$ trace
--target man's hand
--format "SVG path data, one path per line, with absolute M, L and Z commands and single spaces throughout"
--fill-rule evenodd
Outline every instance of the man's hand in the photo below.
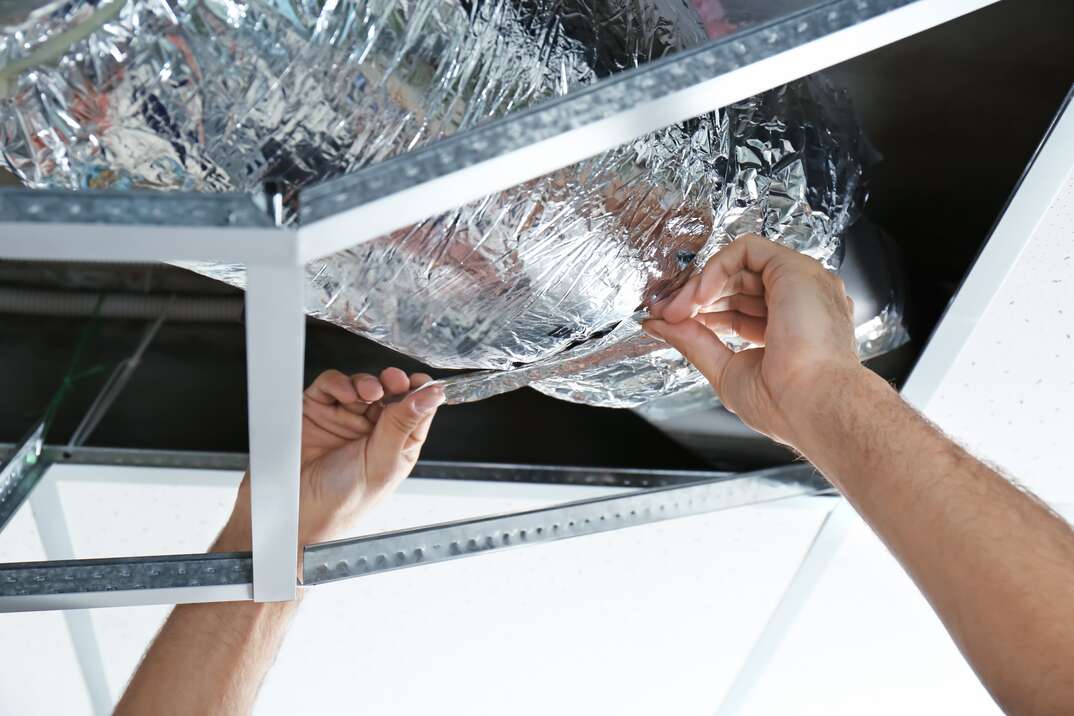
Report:
M 410 376 L 398 368 L 386 368 L 377 377 L 367 374 L 346 375 L 334 370 L 323 372 L 304 392 L 301 454 L 300 545 L 335 539 L 373 505 L 392 492 L 414 467 L 436 411 L 444 399 L 443 390 L 437 386 L 418 391 L 397 402 L 384 405 L 382 399 L 403 395 L 429 382 L 431 378 L 423 373 Z M 249 478 L 248 474 L 240 487 L 234 513 L 215 548 L 226 551 L 249 549 Z
M 304 393 L 301 464 L 300 545 L 336 538 L 376 501 L 391 493 L 413 468 L 437 407 L 444 399 L 442 388 L 431 386 L 384 407 L 383 398 L 402 395 L 430 381 L 429 375 L 419 374 L 409 377 L 398 368 L 387 368 L 377 377 L 365 374 L 347 376 L 335 370 L 322 373 Z M 273 603 L 250 602 L 177 605 L 155 639 L 117 707 L 115 714 L 249 714 L 262 680 L 276 656 L 297 605 L 296 601 Z M 234 511 L 213 548 L 218 551 L 250 550 L 250 491 L 248 474 L 241 484 Z
M 690 279 L 676 294 L 653 307 L 654 318 L 645 323 L 645 330 L 673 345 L 706 376 L 725 405 L 751 427 L 779 441 L 794 445 L 796 415 L 826 391 L 836 390 L 842 376 L 860 372 L 852 323 L 853 308 L 840 279 L 824 269 L 818 261 L 757 236 L 744 236 L 716 254 L 699 275 Z M 760 347 L 734 352 L 717 337 L 736 335 Z
M 431 381 L 430 376 L 419 373 L 409 377 L 399 368 L 386 368 L 376 377 L 366 374 L 347 376 L 337 371 L 325 371 L 304 393 L 302 444 L 302 484 L 300 534 L 305 543 L 337 538 L 339 531 L 353 524 L 360 515 L 393 491 L 415 466 L 437 408 L 444 400 L 443 390 L 437 385 L 417 392 L 403 400 L 383 406 L 379 401 L 385 398 L 402 395 Z

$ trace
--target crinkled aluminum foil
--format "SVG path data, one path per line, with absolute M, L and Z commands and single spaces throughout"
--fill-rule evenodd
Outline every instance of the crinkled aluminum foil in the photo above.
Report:
M 910 337 L 905 327 L 901 305 L 893 299 L 879 314 L 868 321 L 857 326 L 855 333 L 858 344 L 858 353 L 861 360 L 868 360 L 879 356 L 896 349 L 907 343 Z
M 600 77 L 704 41 L 706 34 L 695 10 L 682 0 L 605 0 L 596 4 L 494 0 L 478 3 L 449 0 L 314 0 L 56 0 L 28 13 L 20 4 L 0 17 L 0 136 L 5 161 L 29 186 L 261 191 L 267 180 L 291 189 L 362 167 L 539 101 L 591 83 Z M 820 79 L 809 79 L 651 134 L 618 149 L 309 265 L 308 312 L 439 367 L 500 369 L 563 360 L 568 350 L 619 325 L 735 236 L 751 230 L 829 262 L 836 260 L 840 232 L 854 216 L 860 195 L 859 137 L 842 96 Z M 633 404 L 680 389 L 691 381 L 665 350 L 606 367 L 607 390 L 590 390 L 541 373 L 534 386 L 561 397 L 604 405 Z M 198 271 L 241 287 L 244 267 L 188 263 Z

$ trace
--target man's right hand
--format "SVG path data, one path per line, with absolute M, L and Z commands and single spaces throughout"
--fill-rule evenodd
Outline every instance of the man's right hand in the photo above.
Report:
M 808 421 L 815 402 L 822 401 L 863 370 L 857 356 L 852 317 L 854 308 L 839 278 L 825 270 L 818 261 L 760 237 L 749 235 L 736 240 L 709 260 L 702 273 L 692 278 L 675 294 L 652 308 L 653 317 L 644 324 L 646 331 L 674 346 L 705 375 L 726 407 L 740 417 L 747 425 L 781 442 L 794 445 L 801 421 Z M 738 336 L 759 346 L 733 353 L 718 336 Z

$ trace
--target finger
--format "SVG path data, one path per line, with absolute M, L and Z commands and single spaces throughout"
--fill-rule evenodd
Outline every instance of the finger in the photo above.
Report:
M 357 394 L 355 388 L 350 379 L 338 370 L 328 370 L 321 373 L 305 391 L 305 395 L 311 399 L 324 405 L 331 405 L 338 402 L 351 402 L 357 399 Z
M 786 254 L 794 252 L 770 240 L 752 234 L 740 237 L 716 254 L 705 266 L 698 291 L 698 299 L 703 302 L 708 302 L 728 293 L 727 289 L 732 281 L 748 283 L 758 293 L 764 293 L 764 271 L 771 261 Z M 756 284 L 760 278 L 760 287 Z
M 410 389 L 414 390 L 432 381 L 432 377 L 427 374 L 423 373 L 415 373 L 410 376 Z
M 735 294 L 719 298 L 711 304 L 702 308 L 700 313 L 714 313 L 722 311 L 735 311 L 750 316 L 763 317 L 767 316 L 767 305 L 763 296 L 754 296 L 743 294 Z
M 662 317 L 664 309 L 668 306 L 676 294 L 674 293 L 656 302 L 649 307 L 649 315 L 654 318 L 658 318 Z
M 372 375 L 365 373 L 359 373 L 352 376 L 350 380 L 355 388 L 358 399 L 365 403 L 372 403 L 382 398 L 385 392 L 380 380 Z
M 414 446 L 410 442 L 419 427 L 434 415 L 437 408 L 444 400 L 443 388 L 438 385 L 414 392 L 403 400 L 386 406 L 378 419 L 369 444 L 369 461 L 383 474 L 388 474 L 396 463 L 403 451 Z
M 647 332 L 665 341 L 674 347 L 707 378 L 716 390 L 720 393 L 720 385 L 726 367 L 734 353 L 719 340 L 714 333 L 696 320 L 687 320 L 677 323 L 669 323 L 663 320 L 655 319 L 644 322 L 643 327 Z
M 406 373 L 397 367 L 390 367 L 381 371 L 380 376 L 380 380 L 388 395 L 397 395 L 408 392 L 410 388 L 410 380 Z
M 433 421 L 433 415 L 429 415 L 414 430 L 408 443 L 407 450 L 419 449 L 427 437 Z M 429 383 L 433 380 L 428 374 L 422 373 L 414 373 L 410 379 L 411 389 L 415 390 Z
M 672 296 L 669 301 L 658 304 L 659 310 L 653 313 L 653 317 L 674 322 L 689 317 L 696 308 L 694 301 L 694 297 L 701 279 L 699 275 L 694 275 Z
M 760 274 L 763 280 L 765 270 L 769 263 L 778 258 L 786 259 L 788 254 L 796 256 L 794 252 L 773 242 L 754 235 L 745 235 L 718 252 L 708 261 L 692 294 L 681 293 L 664 312 L 664 319 L 674 323 L 696 314 L 699 307 L 710 304 L 725 293 L 732 276 L 744 271 Z
M 760 296 L 765 293 L 763 280 L 761 274 L 750 271 L 740 271 L 730 277 L 720 297 L 735 294 L 744 294 Z
M 306 396 L 303 405 L 303 416 L 317 426 L 342 439 L 352 440 L 369 433 L 372 429 L 372 423 L 365 417 L 351 412 L 341 405 L 325 405 Z
M 736 294 L 743 294 L 755 296 L 763 296 L 765 292 L 762 278 L 760 274 L 749 271 L 739 271 L 729 278 L 723 290 L 717 299 Z M 695 281 L 689 282 L 671 295 L 654 304 L 650 308 L 650 315 L 654 318 L 664 318 L 664 312 L 674 299 L 686 292 L 696 292 L 700 277 L 695 277 Z M 684 297 L 681 301 L 688 301 Z
M 416 450 L 419 450 L 426 440 L 433 421 L 434 415 L 430 415 L 423 419 L 414 430 L 404 449 L 405 452 L 410 453 Z M 408 457 L 416 460 L 417 455 L 409 454 Z
M 722 311 L 718 312 L 698 314 L 694 319 L 719 335 L 731 335 L 738 336 L 757 345 L 763 345 L 765 341 L 765 333 L 767 325 L 767 319 L 760 317 L 751 316 L 735 311 Z
M 691 292 L 696 289 L 696 284 L 700 279 L 696 275 L 690 277 L 680 286 L 664 295 L 664 297 L 652 304 L 649 308 L 650 317 L 660 318 L 666 307 L 672 303 L 676 297 L 685 292 Z

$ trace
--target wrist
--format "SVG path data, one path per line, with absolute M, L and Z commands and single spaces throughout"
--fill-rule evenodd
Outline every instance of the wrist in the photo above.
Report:
M 209 552 L 250 552 L 252 548 L 252 536 L 249 517 L 233 512 L 210 547 Z
M 893 392 L 887 382 L 859 363 L 847 363 L 823 366 L 801 377 L 785 391 L 780 407 L 786 429 L 786 437 L 789 444 L 807 457 L 821 444 L 826 443 L 844 420 L 843 416 L 859 402 L 875 400 L 880 392 Z

